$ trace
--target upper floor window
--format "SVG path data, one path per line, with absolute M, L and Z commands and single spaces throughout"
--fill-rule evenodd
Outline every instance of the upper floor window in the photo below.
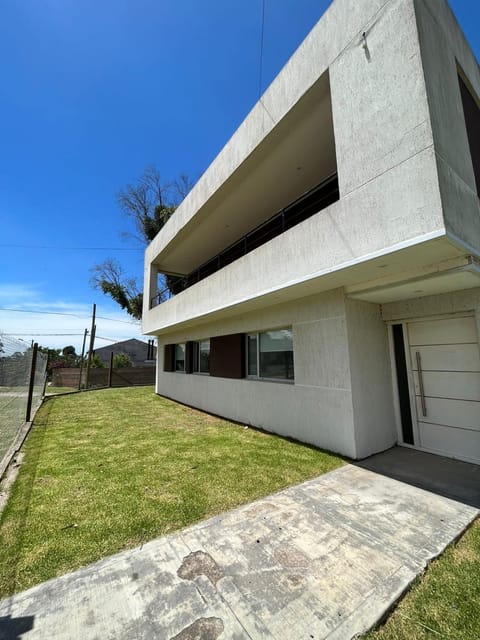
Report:
M 209 373 L 210 369 L 210 340 L 201 340 L 203 341 L 193 342 L 193 371 L 199 373 Z
M 459 74 L 459 82 L 467 135 L 477 189 L 477 195 L 480 195 L 480 115 L 479 98 L 475 99 L 473 92 Z
M 294 380 L 293 336 L 291 327 L 258 333 L 248 334 L 246 347 L 247 355 L 247 375 L 250 377 L 255 377 L 263 379 L 280 380 Z

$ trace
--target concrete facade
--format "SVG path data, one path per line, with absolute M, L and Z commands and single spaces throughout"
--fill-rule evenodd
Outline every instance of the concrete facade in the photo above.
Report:
M 446 2 L 442 0 L 335 0 L 146 252 L 143 332 L 158 338 L 157 392 L 211 412 L 360 459 L 398 443 L 428 449 L 417 434 L 418 402 L 424 398 L 408 337 L 409 321 L 466 314 L 475 318 L 477 333 L 473 349 L 478 351 L 480 276 L 480 202 L 459 82 L 460 76 L 480 108 L 480 69 Z M 271 381 L 180 373 L 164 370 L 165 345 L 285 328 L 293 329 L 294 381 Z M 333 174 L 338 176 L 338 199 L 159 305 L 150 304 L 157 291 L 157 272 L 187 276 L 307 191 Z M 405 374 L 409 389 L 399 387 L 398 342 L 394 346 L 391 324 L 402 325 L 406 349 Z M 480 422 L 478 418 L 465 427 L 474 450 L 470 457 L 440 448 L 443 454 L 480 462 Z M 480 368 L 461 372 L 474 390 L 468 409 L 473 415 L 480 400 Z M 409 443 L 404 414 L 409 403 L 415 440 Z M 436 425 L 440 440 L 445 427 L 459 428 L 439 419 Z M 428 376 L 425 395 L 436 398 Z M 454 323 L 445 323 L 445 334 L 456 330 Z M 460 344 L 463 336 L 453 335 L 452 344 Z M 448 364 L 442 363 L 437 378 Z

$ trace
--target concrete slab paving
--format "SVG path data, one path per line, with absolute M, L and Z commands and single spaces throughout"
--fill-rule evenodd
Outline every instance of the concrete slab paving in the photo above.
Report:
M 105 559 L 80 570 L 45 583 L 0 602 L 0 640 L 104 639 L 217 640 L 273 639 L 280 640 L 348 640 L 372 627 L 386 612 L 423 568 L 463 531 L 478 514 L 478 508 L 355 465 L 347 465 L 332 472 L 136 548 Z

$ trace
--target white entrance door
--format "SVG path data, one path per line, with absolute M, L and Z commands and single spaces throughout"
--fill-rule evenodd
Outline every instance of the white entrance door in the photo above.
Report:
M 474 317 L 457 317 L 453 318 L 408 323 L 407 327 L 417 420 L 417 427 L 415 435 L 415 445 L 428 451 L 473 462 L 480 463 L 480 354 L 475 321 Z

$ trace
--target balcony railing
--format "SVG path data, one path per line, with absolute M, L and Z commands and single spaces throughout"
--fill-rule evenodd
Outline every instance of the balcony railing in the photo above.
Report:
M 339 193 L 338 176 L 336 172 L 308 191 L 270 218 L 252 230 L 240 239 L 200 266 L 185 277 L 179 277 L 170 283 L 169 287 L 158 293 L 151 300 L 151 307 L 156 306 L 221 269 L 327 207 L 339 199 Z

